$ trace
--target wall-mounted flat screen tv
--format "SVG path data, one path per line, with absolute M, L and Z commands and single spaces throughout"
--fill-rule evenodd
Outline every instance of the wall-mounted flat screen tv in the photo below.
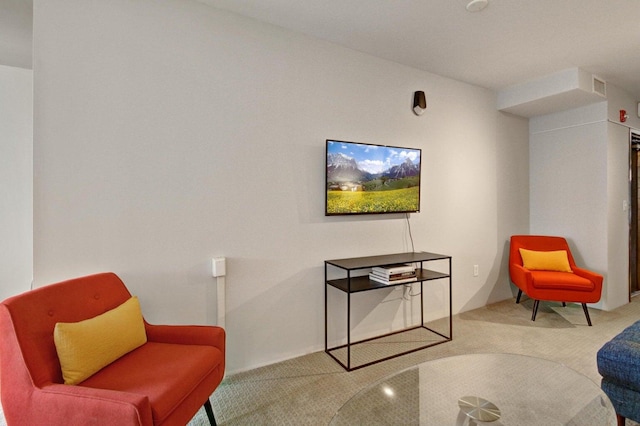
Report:
M 326 191 L 325 216 L 340 215 L 402 213 L 418 212 L 420 208 L 421 149 L 331 140 L 326 140 Z

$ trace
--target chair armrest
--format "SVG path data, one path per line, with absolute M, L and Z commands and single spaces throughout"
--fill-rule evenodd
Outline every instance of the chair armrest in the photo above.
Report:
M 221 350 L 225 354 L 225 331 L 222 327 L 214 326 L 182 325 L 154 325 L 145 323 L 148 341 L 164 343 L 202 345 L 213 346 Z
M 24 420 L 35 421 L 41 424 L 56 425 L 59 420 L 61 425 L 88 424 L 92 423 L 101 424 L 152 426 L 153 422 L 151 407 L 147 396 L 124 392 L 70 385 L 56 384 L 50 384 L 34 390 L 32 397 L 33 405 L 29 413 Z
M 577 267 L 573 267 L 573 273 L 577 275 L 587 279 L 593 282 L 597 286 L 602 286 L 603 280 L 603 276 L 599 274 L 589 270 Z
M 577 267 L 573 268 L 574 275 L 575 274 L 582 277 L 587 279 L 593 283 L 594 287 L 593 294 L 597 294 L 599 300 L 602 292 L 603 282 L 603 276 L 599 274 L 592 271 Z
M 521 265 L 515 264 L 510 264 L 510 277 L 512 282 L 517 286 L 526 292 L 526 290 L 531 286 L 532 280 L 531 271 L 525 268 Z

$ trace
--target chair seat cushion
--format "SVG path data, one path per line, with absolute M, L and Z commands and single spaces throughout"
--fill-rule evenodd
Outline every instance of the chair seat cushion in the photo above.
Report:
M 543 289 L 550 289 L 574 291 L 583 291 L 590 292 L 595 289 L 594 283 L 587 279 L 572 273 L 566 272 L 544 271 L 531 271 L 532 279 L 532 284 L 534 288 Z
M 147 343 L 120 358 L 79 384 L 79 386 L 127 392 L 148 396 L 151 407 L 154 423 L 162 423 L 192 390 L 196 388 L 201 381 L 220 366 L 223 356 L 220 350 L 212 346 L 185 345 L 151 342 Z

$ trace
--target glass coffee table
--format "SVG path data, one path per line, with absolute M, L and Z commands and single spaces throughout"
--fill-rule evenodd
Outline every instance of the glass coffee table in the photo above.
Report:
M 599 386 L 587 377 L 559 363 L 539 358 L 512 354 L 469 354 L 438 359 L 420 364 L 387 377 L 362 390 L 342 406 L 331 421 L 331 425 L 477 425 L 551 425 L 600 426 L 617 424 L 614 407 Z

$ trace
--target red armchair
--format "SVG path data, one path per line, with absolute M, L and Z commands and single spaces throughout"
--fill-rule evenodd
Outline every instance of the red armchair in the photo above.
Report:
M 592 326 L 586 303 L 596 303 L 601 299 L 603 276 L 585 269 L 577 267 L 566 240 L 562 237 L 548 236 L 514 235 L 511 239 L 510 247 L 509 268 L 511 281 L 519 288 L 516 303 L 519 303 L 523 291 L 529 297 L 534 300 L 534 304 L 531 319 L 535 320 L 540 300 L 581 303 L 589 326 Z M 562 272 L 550 270 L 531 270 L 524 267 L 520 249 L 524 249 L 539 252 L 566 251 L 569 265 L 572 272 Z
M 108 365 L 77 385 L 65 385 L 52 333 L 57 322 L 76 322 L 95 317 L 120 305 L 132 296 L 123 283 L 114 273 L 102 273 L 39 288 L 5 300 L 0 305 L 0 393 L 5 416 L 9 425 L 88 425 L 92 424 L 119 425 L 185 425 L 204 404 L 212 426 L 215 422 L 209 398 L 223 378 L 225 366 L 225 333 L 222 328 L 213 326 L 172 326 L 144 324 L 147 342 Z

